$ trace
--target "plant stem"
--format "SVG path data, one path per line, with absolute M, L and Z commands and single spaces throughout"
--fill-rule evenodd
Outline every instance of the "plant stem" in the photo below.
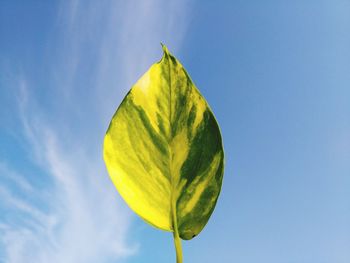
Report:
M 176 263 L 182 263 L 183 261 L 182 251 L 181 240 L 179 236 L 178 230 L 176 227 L 173 233 L 174 241 L 174 242 L 176 253 Z
M 173 228 L 173 234 L 174 242 L 176 253 L 176 263 L 182 263 L 183 261 L 182 248 L 181 244 L 181 240 L 179 236 L 178 226 L 177 222 L 176 207 L 176 202 L 174 198 L 172 198 L 172 205 L 171 203 L 172 209 Z

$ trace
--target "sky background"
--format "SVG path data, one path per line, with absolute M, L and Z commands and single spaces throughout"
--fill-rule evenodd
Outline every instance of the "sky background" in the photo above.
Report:
M 268 1 L 174 1 L 149 0 L 141 1 L 18 1 L 2 0 L 0 4 L 0 263 L 98 263 L 175 262 L 172 234 L 152 228 L 134 215 L 120 197 L 109 179 L 102 158 L 102 141 L 110 120 L 125 94 L 145 71 L 162 57 L 161 42 L 181 61 L 210 105 L 221 127 L 226 157 L 225 175 L 221 194 L 215 210 L 206 227 L 198 237 L 183 243 L 185 262 L 290 263 L 349 263 L 350 257 L 350 0 Z

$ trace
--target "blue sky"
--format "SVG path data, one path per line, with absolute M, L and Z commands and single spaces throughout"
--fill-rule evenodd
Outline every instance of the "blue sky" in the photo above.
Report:
M 165 1 L 156 0 L 137 1 L 0 1 L 0 263 L 47 263 L 174 262 L 175 258 L 171 234 L 154 229 L 133 214 L 121 199 L 108 178 L 102 158 L 102 140 L 113 113 L 130 87 L 162 54 L 160 42 L 165 43 L 173 54 L 181 61 L 212 108 L 222 129 L 226 158 L 226 166 L 223 187 L 216 209 L 203 232 L 194 239 L 183 243 L 185 262 L 292 263 L 350 263 L 350 2 L 345 0 L 319 1 Z

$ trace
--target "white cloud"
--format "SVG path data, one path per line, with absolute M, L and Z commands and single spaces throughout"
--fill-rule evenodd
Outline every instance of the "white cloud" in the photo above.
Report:
M 129 247 L 125 241 L 130 219 L 130 213 L 120 205 L 117 195 L 106 175 L 97 152 L 89 154 L 83 149 L 61 148 L 59 141 L 63 139 L 52 129 L 50 124 L 45 123 L 32 115 L 29 105 L 24 105 L 27 100 L 23 92 L 22 107 L 22 118 L 26 135 L 30 142 L 42 168 L 52 180 L 53 184 L 47 186 L 52 194 L 43 193 L 43 197 L 49 200 L 42 200 L 50 209 L 46 211 L 32 202 L 28 202 L 3 187 L 0 188 L 0 196 L 10 211 L 8 221 L 2 228 L 2 241 L 6 250 L 7 262 L 11 263 L 28 262 L 102 262 L 110 257 L 115 259 L 129 255 L 135 252 L 135 246 Z M 24 179 L 16 180 L 16 184 L 22 184 Z M 9 172 L 9 168 L 3 171 Z M 16 173 L 12 172 L 8 177 Z M 32 190 L 28 189 L 30 195 Z
M 164 1 L 156 0 L 140 1 L 80 2 L 76 0 L 70 3 L 63 1 L 56 22 L 61 29 L 54 38 L 47 41 L 53 45 L 58 41 L 61 49 L 55 58 L 52 51 L 48 50 L 47 64 L 52 83 L 48 83 L 45 98 L 38 96 L 41 89 L 35 87 L 37 81 L 23 71 L 23 75 L 18 78 L 19 92 L 18 101 L 20 117 L 23 134 L 30 146 L 28 153 L 36 165 L 41 169 L 48 179 L 46 189 L 38 189 L 13 167 L 9 167 L 4 163 L 0 163 L 0 172 L 11 182 L 12 188 L 5 184 L 0 189 L 0 198 L 7 215 L 0 217 L 0 242 L 2 242 L 6 263 L 48 263 L 69 263 L 110 262 L 131 255 L 137 251 L 137 245 L 128 243 L 127 236 L 133 214 L 122 202 L 108 177 L 103 163 L 101 150 L 104 133 L 113 112 L 127 90 L 149 66 L 160 58 L 161 54 L 160 42 L 164 42 L 176 51 L 185 34 L 188 5 L 185 1 Z M 88 75 L 82 70 L 88 62 L 92 63 L 88 69 L 93 73 Z
M 23 191 L 30 192 L 34 191 L 33 190 L 33 188 L 31 184 L 22 176 L 16 172 L 12 170 L 11 170 L 5 162 L 0 162 L 0 177 L 1 181 L 7 180 L 12 182 L 13 183 L 19 188 Z

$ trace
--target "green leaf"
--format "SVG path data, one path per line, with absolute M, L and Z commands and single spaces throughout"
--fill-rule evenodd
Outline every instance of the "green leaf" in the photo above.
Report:
M 123 100 L 112 119 L 104 140 L 104 159 L 110 176 L 114 184 L 123 198 L 133 211 L 150 224 L 163 230 L 177 232 L 182 239 L 188 240 L 199 234 L 207 222 L 213 211 L 219 195 L 223 177 L 224 155 L 220 131 L 216 120 L 205 99 L 200 93 L 179 61 L 163 46 L 164 53 L 162 59 L 151 67 L 135 84 Z

